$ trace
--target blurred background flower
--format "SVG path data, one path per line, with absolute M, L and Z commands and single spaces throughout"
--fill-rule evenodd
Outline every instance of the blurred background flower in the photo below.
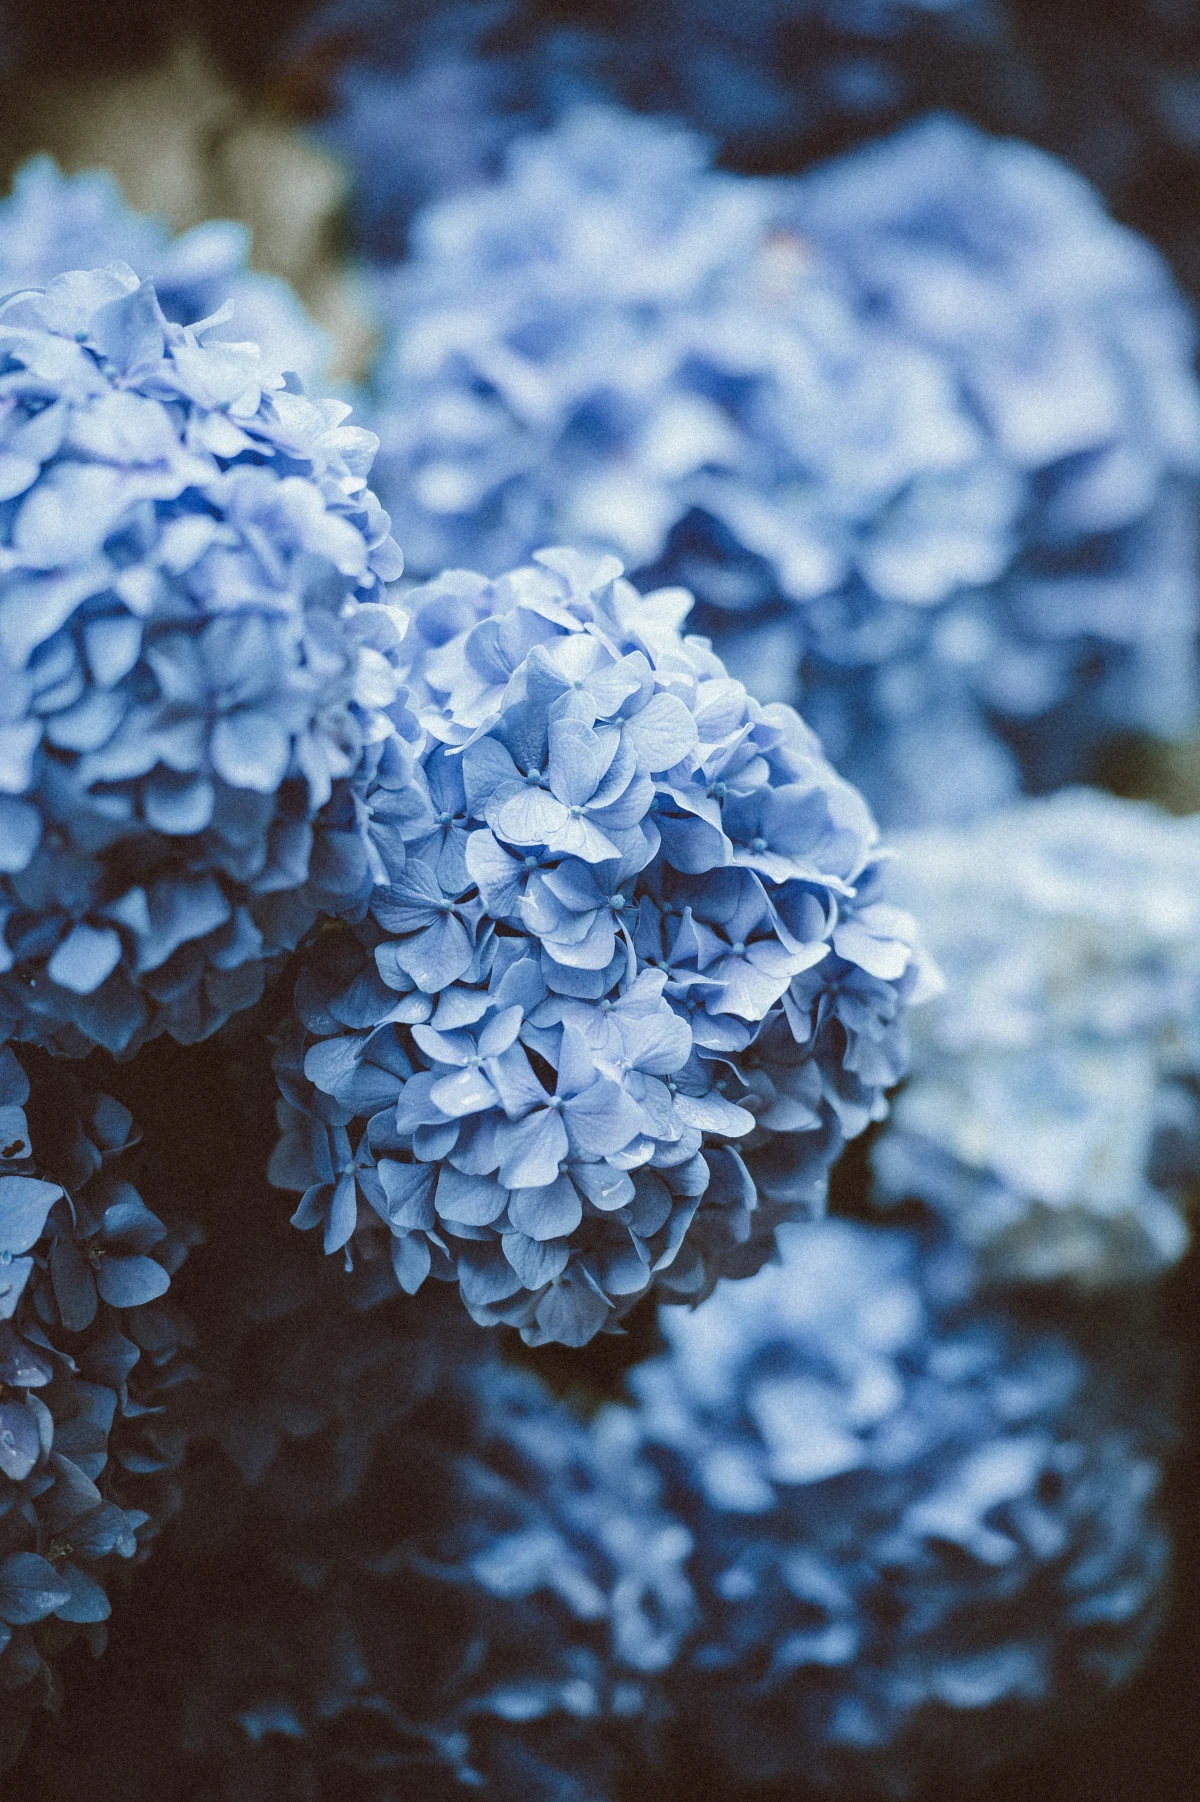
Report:
M 938 118 L 795 182 L 763 182 L 710 170 L 703 142 L 665 122 L 582 109 L 546 136 L 516 142 L 502 179 L 416 217 L 411 259 L 381 283 L 380 305 L 394 332 L 376 373 L 372 419 L 382 438 L 378 479 L 414 574 L 470 560 L 493 573 L 556 538 L 617 551 L 642 583 L 683 582 L 701 601 L 696 623 L 760 698 L 799 700 L 836 762 L 859 782 L 886 823 L 972 816 L 1023 784 L 1040 789 L 1089 774 L 1099 747 L 1123 730 L 1183 738 L 1196 715 L 1195 475 L 1200 465 L 1200 414 L 1190 315 L 1151 248 L 1111 222 L 1078 176 L 1031 150 Z
M 992 1279 L 1050 1281 L 1067 1277 L 1091 1285 L 1151 1275 L 1179 1259 L 1189 1242 L 1184 1202 L 1200 1176 L 1196 1079 L 1200 1056 L 1200 836 L 1196 819 L 1172 819 L 1152 807 L 1084 789 L 1006 809 L 968 832 L 901 835 L 889 881 L 896 898 L 918 916 L 947 983 L 940 998 L 913 1015 L 913 1068 L 870 1155 L 880 1202 L 919 1199 L 943 1217 Z
M 1112 1362 L 1085 1359 L 1066 1336 L 1027 1327 L 1017 1317 L 965 1308 L 949 1248 L 905 1234 L 835 1221 L 782 1229 L 780 1262 L 741 1284 L 726 1284 L 698 1312 L 662 1311 L 668 1354 L 631 1372 L 638 1411 L 623 1427 L 632 1442 L 655 1453 L 666 1474 L 666 1494 L 695 1534 L 694 1574 L 702 1614 L 680 1700 L 691 1729 L 711 1741 L 730 1772 L 749 1777 L 823 1776 L 845 1793 L 905 1794 L 922 1785 L 963 1782 L 1052 1717 L 1060 1723 L 1082 1689 L 1123 1682 L 1148 1653 L 1161 1613 L 1170 1552 L 1157 1506 L 1161 1457 L 1171 1442 L 1170 1395 L 1150 1359 L 1115 1346 Z

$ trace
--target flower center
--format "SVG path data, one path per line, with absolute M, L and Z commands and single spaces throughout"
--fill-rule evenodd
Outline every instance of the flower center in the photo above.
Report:
M 767 842 L 762 836 L 756 836 L 752 841 L 751 847 L 754 852 L 761 853 L 767 850 Z
M 746 950 L 746 944 L 742 941 L 738 941 L 732 945 L 731 949 L 734 956 L 739 958 L 744 957 Z

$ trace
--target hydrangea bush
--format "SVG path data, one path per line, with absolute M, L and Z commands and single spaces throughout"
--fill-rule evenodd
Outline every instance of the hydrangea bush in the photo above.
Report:
M 178 1500 L 171 1474 L 183 1451 L 182 1428 L 163 1406 L 192 1371 L 182 1354 L 190 1339 L 189 1327 L 162 1299 L 186 1250 L 119 1172 L 120 1156 L 136 1139 L 128 1110 L 111 1097 L 84 1092 L 70 1078 L 38 1065 L 33 1100 L 28 1075 L 10 1046 L 0 1050 L 0 1767 L 17 1756 L 34 1711 L 61 1699 L 55 1661 L 73 1638 L 84 1637 L 95 1654 L 104 1650 L 112 1581 L 126 1561 L 139 1562 Z
M 1066 1337 L 954 1304 L 961 1276 L 914 1236 L 833 1220 L 782 1230 L 783 1259 L 744 1283 L 724 1285 L 698 1311 L 662 1310 L 668 1352 L 631 1373 L 638 1409 L 623 1422 L 630 1445 L 652 1450 L 666 1475 L 666 1499 L 693 1529 L 701 1626 L 687 1658 L 675 1668 L 675 1698 L 689 1727 L 741 1777 L 823 1776 L 850 1792 L 904 1793 L 1004 1757 L 1023 1728 L 1129 1675 L 1146 1655 L 1161 1617 L 1169 1547 L 1156 1498 L 1169 1433 L 1165 1371 L 1152 1355 L 1138 1379 L 1090 1366 Z
M 682 582 L 695 591 L 717 650 L 762 698 L 801 699 L 832 760 L 861 785 L 886 822 L 972 816 L 1019 787 L 1079 778 L 1105 737 L 1126 729 L 1181 735 L 1197 713 L 1194 487 L 1200 460 L 1200 413 L 1190 316 L 1155 251 L 1109 218 L 1086 183 L 1041 152 L 939 117 L 796 180 L 757 180 L 711 170 L 704 142 L 675 124 L 582 107 L 551 132 L 513 145 L 502 180 L 429 209 L 415 222 L 412 260 L 381 280 L 381 303 L 394 331 L 377 373 L 378 483 L 415 573 L 468 561 L 498 571 L 556 538 L 617 552 L 641 584 Z
M 536 1802 L 605 1802 L 620 1764 L 652 1744 L 662 1706 L 659 1682 L 693 1624 L 695 1603 L 683 1568 L 691 1538 L 658 1504 L 655 1475 L 624 1447 L 597 1439 L 528 1372 L 503 1367 L 449 1296 L 396 1297 L 360 1312 L 371 1285 L 358 1289 L 295 1246 L 260 1241 L 253 1277 L 230 1280 L 214 1335 L 181 1526 L 150 1572 L 158 1604 L 131 1684 L 118 1659 L 102 1672 L 101 1712 L 123 1724 L 66 1761 L 64 1802 L 118 1785 L 131 1802 L 161 1794 L 282 1801 L 342 1791 L 385 1802 L 402 1794 L 447 1800 L 471 1789 Z M 142 1728 L 149 1705 L 162 1727 L 150 1746 Z
M 966 831 L 901 835 L 887 885 L 894 901 L 915 911 L 947 981 L 943 996 L 916 1016 L 912 1069 L 889 1124 L 871 1149 L 877 1200 L 919 1198 L 977 1253 L 984 1273 L 1007 1280 L 1071 1278 L 1094 1284 L 1154 1274 L 1178 1259 L 1188 1244 L 1183 1202 L 1200 1175 L 1200 821 L 1170 818 L 1152 806 L 1082 789 L 1019 804 Z
M 18 169 L 9 197 L 0 202 L 0 293 L 45 285 L 59 275 L 120 260 L 130 265 L 141 278 L 152 280 L 164 315 L 174 322 L 188 326 L 210 317 L 228 300 L 234 304 L 238 334 L 259 344 L 263 367 L 277 378 L 292 370 L 306 383 L 320 379 L 331 352 L 327 334 L 315 325 L 284 280 L 247 268 L 251 236 L 244 225 L 230 220 L 211 220 L 174 237 L 163 221 L 129 208 L 111 174 L 99 168 L 65 176 L 48 156 L 38 156 Z
M 401 648 L 411 711 L 365 800 L 386 874 L 360 927 L 319 937 L 306 956 L 277 1066 L 284 1096 L 273 1181 L 304 1192 L 295 1224 L 322 1227 L 327 1252 L 386 1225 L 398 1282 L 411 1293 L 430 1275 L 455 1281 L 476 1321 L 517 1325 L 528 1342 L 584 1343 L 653 1286 L 698 1301 L 722 1273 L 754 1269 L 770 1253 L 775 1223 L 820 1208 L 832 1158 L 875 1117 L 905 1062 L 901 1007 L 928 986 L 906 914 L 875 899 L 881 853 L 870 813 L 789 706 L 757 704 L 698 637 L 680 635 L 691 597 L 677 589 L 640 597 L 615 561 L 558 549 L 497 580 L 455 571 L 406 596 L 413 618 Z
M 0 304 L 0 399 L 4 408 L 0 476 L 0 962 L 0 1030 L 79 1051 L 94 1042 L 121 1053 L 162 1029 L 190 1041 L 257 998 L 270 957 L 294 945 L 320 910 L 359 905 L 379 873 L 370 858 L 358 791 L 390 727 L 383 710 L 395 699 L 398 630 L 380 587 L 401 569 L 386 517 L 365 482 L 376 440 L 348 424 L 343 403 L 305 399 L 295 379 L 271 376 L 253 345 L 227 340 L 226 312 L 186 328 L 166 321 L 151 284 L 119 264 L 63 276 Z

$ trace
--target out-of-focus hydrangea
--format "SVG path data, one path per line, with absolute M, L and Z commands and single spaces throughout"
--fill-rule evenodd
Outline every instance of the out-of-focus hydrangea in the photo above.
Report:
M 801 701 L 835 763 L 861 785 L 885 822 L 972 816 L 1016 789 L 1081 777 L 1101 740 L 1127 728 L 1182 735 L 1197 712 L 1194 478 L 1200 463 L 1200 414 L 1190 317 L 1155 251 L 1108 217 L 1086 183 L 1042 153 L 940 117 L 797 180 L 756 180 L 710 170 L 704 143 L 676 125 L 584 107 L 550 133 L 513 146 L 503 180 L 430 209 L 415 224 L 413 260 L 383 283 L 395 335 L 378 371 L 379 484 L 415 573 L 468 561 L 496 571 L 554 538 L 616 551 L 643 584 L 683 581 L 700 599 L 702 628 L 756 695 Z
M 387 519 L 365 482 L 376 439 L 346 423 L 343 403 L 311 400 L 264 369 L 255 345 L 229 341 L 225 310 L 193 327 L 168 324 L 149 284 L 119 263 L 11 296 L 0 307 L 0 962 L 0 1026 L 75 1051 L 94 1043 L 122 1052 L 161 1029 L 190 1041 L 260 994 L 265 962 L 305 931 L 319 909 L 358 905 L 376 878 L 354 785 L 392 729 L 383 710 L 395 699 L 398 628 L 379 586 L 401 569 Z
M 890 896 L 915 912 L 947 982 L 942 997 L 915 1017 L 912 1072 L 872 1153 L 877 1199 L 918 1198 L 938 1212 L 991 1276 L 1012 1280 L 1071 1278 L 1094 1284 L 1151 1274 L 1176 1261 L 1188 1243 L 1180 1198 L 1200 1175 L 1200 819 L 1172 819 L 1151 806 L 1082 789 L 1019 804 L 972 828 L 904 835 L 887 879 Z
M 179 1354 L 190 1338 L 187 1326 L 161 1299 L 186 1250 L 113 1167 L 135 1136 L 128 1110 L 109 1096 L 83 1093 L 69 1076 L 37 1066 L 38 1087 L 31 1102 L 29 1078 L 11 1047 L 0 1048 L 0 1767 L 17 1756 L 34 1712 L 60 1700 L 54 1661 L 71 1640 L 83 1636 L 97 1655 L 104 1649 L 110 1605 L 107 1590 L 125 1561 L 139 1561 L 178 1500 L 170 1473 L 183 1453 L 180 1429 L 163 1411 L 171 1390 L 193 1373 Z
M 833 1220 L 782 1231 L 783 1259 L 744 1283 L 724 1285 L 698 1311 L 661 1310 L 670 1352 L 631 1373 L 639 1409 L 620 1424 L 634 1446 L 654 1448 L 667 1479 L 665 1495 L 696 1535 L 692 1570 L 703 1618 L 687 1664 L 677 1668 L 675 1694 L 686 1721 L 741 1777 L 811 1775 L 896 1794 L 935 1775 L 963 1782 L 975 1765 L 1006 1756 L 1022 1729 L 1129 1675 L 1148 1651 L 1160 1616 L 1170 1547 L 1155 1499 L 1169 1433 L 1169 1374 L 1149 1361 L 1136 1384 L 1094 1370 L 1065 1337 L 946 1302 L 958 1278 L 914 1236 Z
M 1193 225 L 1200 196 L 1200 18 L 1192 6 L 1161 0 L 1117 0 L 1099 9 L 1082 0 L 1064 0 L 1050 8 L 1034 0 L 1005 0 L 1009 36 L 1018 53 L 1022 79 L 1002 84 L 1006 127 L 1065 157 L 1102 189 L 1119 212 L 1165 248 L 1188 289 L 1200 290 L 1200 264 Z
M 260 345 L 263 369 L 275 379 L 292 370 L 307 384 L 320 379 L 330 355 L 328 336 L 310 320 L 285 280 L 247 268 L 251 237 L 245 226 L 230 220 L 212 220 L 174 237 L 163 220 L 131 210 L 111 175 L 102 168 L 64 176 L 49 157 L 39 155 L 17 171 L 10 197 L 0 202 L 0 293 L 45 285 L 56 276 L 121 260 L 153 283 L 164 315 L 176 324 L 195 325 L 231 300 L 238 334 Z
M 295 1224 L 323 1227 L 327 1252 L 345 1247 L 358 1227 L 388 1226 L 397 1280 L 410 1293 L 430 1275 L 455 1282 L 476 1321 L 517 1325 L 528 1342 L 584 1343 L 653 1286 L 695 1301 L 724 1273 L 754 1269 L 770 1252 L 776 1222 L 821 1208 L 829 1166 L 845 1142 L 884 1112 L 883 1094 L 905 1067 L 902 1009 L 927 983 L 907 915 L 876 900 L 881 851 L 863 798 L 831 768 L 802 720 L 786 704 L 761 705 L 726 673 L 703 639 L 679 634 L 692 598 L 680 589 L 639 596 L 615 560 L 558 549 L 494 582 L 457 570 L 407 594 L 413 620 L 403 644 L 411 736 L 396 735 L 365 798 L 387 876 L 357 931 L 320 936 L 309 949 L 277 1068 L 285 1098 L 271 1180 L 304 1193 Z
M 614 1768 L 651 1741 L 662 1709 L 658 1683 L 694 1622 L 694 1599 L 684 1569 L 691 1538 L 658 1504 L 655 1474 L 624 1448 L 597 1439 L 528 1372 L 504 1368 L 489 1355 L 494 1347 L 443 1291 L 358 1312 L 344 1277 L 291 1235 L 295 1249 L 260 1246 L 255 1293 L 217 1311 L 206 1406 L 183 1513 L 156 1576 L 156 1607 L 134 1684 L 116 1667 L 114 1724 L 92 1765 L 66 1758 L 64 1798 L 102 1794 L 117 1771 L 121 1796 L 228 1797 L 270 1802 L 349 1793 L 376 1802 L 404 1795 L 440 1802 L 471 1790 L 531 1802 L 605 1802 Z M 146 1746 L 147 1708 L 161 1725 L 156 1744 Z M 202 1452 L 208 1434 L 224 1448 Z
M 505 146 L 519 131 L 552 124 L 573 102 L 603 100 L 682 118 L 719 140 L 725 167 L 789 169 L 936 104 L 969 105 L 1008 91 L 1016 63 L 1002 20 L 978 0 L 753 0 L 732 8 L 711 0 L 665 0 L 652 7 L 609 0 L 569 8 L 539 0 L 393 5 L 386 0 L 334 0 L 304 25 L 285 55 L 289 86 L 323 102 L 322 134 L 346 160 L 356 180 L 355 232 L 360 248 L 384 260 L 402 254 L 406 227 L 415 207 L 493 175 Z

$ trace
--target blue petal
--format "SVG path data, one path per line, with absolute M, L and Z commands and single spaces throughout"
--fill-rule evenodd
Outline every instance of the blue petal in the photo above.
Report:
M 11 1625 L 28 1625 L 43 1619 L 68 1601 L 70 1592 L 52 1566 L 43 1558 L 31 1552 L 13 1552 L 0 1561 L 0 1618 Z
M 101 1257 L 96 1273 L 96 1284 L 102 1298 L 114 1307 L 123 1308 L 139 1307 L 165 1293 L 171 1283 L 168 1273 L 157 1261 L 145 1255 L 121 1256 L 105 1253 Z
M 546 1186 L 534 1188 L 514 1188 L 509 1201 L 509 1218 L 517 1231 L 539 1241 L 567 1236 L 576 1230 L 582 1220 L 582 1204 L 578 1193 L 568 1175 L 562 1174 Z
M 36 1420 L 31 1410 L 22 1403 L 6 1402 L 0 1404 L 0 1471 L 14 1482 L 21 1482 L 32 1470 L 38 1459 L 40 1443 Z
M 6 1175 L 0 1177 L 0 1251 L 17 1254 L 31 1250 L 44 1231 L 50 1207 L 64 1194 L 60 1185 L 30 1177 Z

